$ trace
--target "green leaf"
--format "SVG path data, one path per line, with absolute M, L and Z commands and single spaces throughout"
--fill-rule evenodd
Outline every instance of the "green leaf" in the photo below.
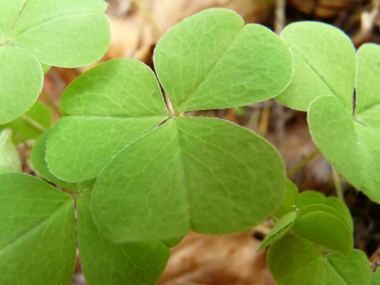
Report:
M 298 198 L 299 194 L 297 186 L 289 180 L 287 180 L 287 185 L 284 199 L 281 205 L 274 215 L 273 216 L 280 218 L 284 215 L 293 210 L 293 208 L 298 202 Z
M 321 281 L 324 277 L 324 267 L 322 254 L 319 251 L 312 243 L 300 237 L 292 235 L 286 235 L 270 247 L 267 254 L 267 263 L 270 271 L 273 277 L 277 282 L 278 285 L 318 285 L 325 284 Z
M 38 61 L 51 65 L 63 67 L 76 67 L 91 64 L 103 56 L 107 49 L 110 41 L 110 34 L 109 21 L 103 13 L 108 5 L 102 0 L 65 0 L 61 1 L 41 0 L 26 1 L 16 0 L 9 1 L 5 0 L 0 0 L 0 87 L 0 124 L 10 122 L 28 110 L 37 99 L 42 87 L 43 79 L 42 68 Z
M 281 202 L 285 191 L 285 173 L 284 166 L 279 155 L 272 145 L 248 130 L 222 120 L 207 118 L 188 118 L 184 117 L 171 119 L 157 129 L 128 146 L 109 163 L 98 177 L 92 196 L 92 210 L 95 222 L 103 234 L 115 242 L 121 242 L 137 240 L 166 240 L 186 234 L 189 229 L 206 234 L 224 234 L 245 230 L 265 220 Z
M 371 285 L 380 285 L 380 269 L 378 269 L 372 274 L 371 279 Z
M 36 139 L 43 133 L 24 119 L 24 118 L 20 117 L 13 121 L 4 125 L 0 126 L 0 130 L 4 128 L 10 128 L 25 140 Z M 29 111 L 24 114 L 29 117 L 38 123 L 42 126 L 46 128 L 50 127 L 52 123 L 52 113 L 50 109 L 43 103 L 37 100 L 36 102 Z M 19 140 L 16 138 L 14 138 L 14 142 L 19 143 Z
M 380 203 L 380 176 L 376 174 L 380 173 L 380 153 L 379 146 L 376 142 L 380 141 L 380 129 L 365 125 L 353 119 L 351 114 L 347 110 L 339 99 L 331 96 L 324 96 L 316 99 L 310 106 L 308 120 L 310 131 L 314 141 L 323 154 L 340 174 L 341 173 L 348 181 L 374 201 Z
M 364 44 L 358 49 L 357 55 L 358 67 L 356 89 L 357 97 L 356 102 L 355 117 L 360 121 L 367 125 L 380 129 L 380 97 L 378 91 L 380 87 L 379 77 L 380 75 L 380 46 L 377 44 Z
M 12 132 L 10 129 L 6 129 L 0 132 L 0 173 L 11 172 L 21 172 L 22 170 L 21 163 L 17 149 L 15 147 L 12 142 Z
M 104 238 L 100 233 L 93 222 L 92 215 L 90 209 L 90 197 L 91 191 L 86 191 L 78 200 L 77 204 L 78 212 L 78 241 L 82 267 L 88 283 L 92 285 L 114 284 L 137 285 L 146 285 L 150 284 L 154 285 L 164 270 L 170 255 L 170 249 L 159 242 L 144 242 L 126 243 L 117 245 Z
M 266 100 L 276 96 L 284 89 L 291 79 L 293 71 L 291 54 L 285 43 L 275 34 L 267 28 L 257 24 L 244 25 L 243 19 L 234 12 L 226 9 L 208 9 L 186 19 L 168 31 L 160 40 L 154 52 L 154 62 L 158 77 L 170 100 L 176 113 L 192 110 L 235 107 L 254 103 Z
M 74 208 L 74 200 L 68 195 L 50 186 L 43 181 L 29 175 L 13 173 L 0 174 L 0 284 L 21 284 L 25 285 L 44 284 L 48 285 L 55 284 L 69 284 L 74 271 L 76 255 Z
M 0 46 L 0 124 L 4 124 L 13 120 L 25 112 L 34 104 L 37 99 L 43 84 L 43 74 L 38 60 L 31 54 L 25 50 L 10 46 Z
M 294 109 L 306 111 L 310 103 L 319 96 L 328 95 L 333 95 L 341 99 L 342 103 L 349 112 L 352 112 L 352 97 L 356 74 L 355 51 L 354 47 L 349 37 L 336 27 L 324 23 L 304 21 L 306 22 L 297 22 L 289 25 L 282 31 L 281 36 L 288 45 L 293 55 L 295 70 L 292 80 L 288 87 L 281 95 L 276 97 L 278 101 L 287 106 Z
M 327 197 L 326 200 L 326 205 L 333 207 L 341 213 L 352 230 L 353 231 L 354 226 L 352 217 L 349 209 L 345 203 L 343 201 L 336 197 Z
M 157 125 L 166 119 L 168 114 L 162 95 L 155 77 L 151 69 L 142 63 L 131 59 L 116 59 L 102 64 L 84 73 L 68 86 L 61 98 L 61 109 L 64 114 L 71 116 L 60 118 L 50 132 L 47 144 L 46 159 L 50 170 L 57 177 L 63 180 L 74 182 L 84 181 L 96 177 L 109 160 L 127 145 L 154 129 Z
M 15 23 L 20 11 L 27 0 L 0 0 L 0 10 L 2 14 L 1 13 L 0 22 L 0 45 L 1 45 L 7 42 Z
M 371 273 L 368 259 L 364 253 L 358 250 L 354 250 L 346 257 L 340 255 L 335 253 L 324 256 L 311 242 L 293 235 L 287 235 L 270 247 L 267 256 L 267 263 L 270 271 L 277 282 L 278 285 L 302 285 L 307 284 L 316 285 L 320 285 L 324 284 L 329 285 L 369 285 L 370 281 Z
M 45 63 L 40 63 L 43 71 L 43 74 L 45 74 L 50 70 L 51 66 L 49 65 L 43 64 Z
M 259 251 L 272 244 L 278 240 L 286 234 L 291 227 L 293 223 L 296 219 L 298 215 L 298 213 L 293 211 L 294 212 L 290 212 L 282 217 L 272 229 L 262 243 L 258 251 Z
M 314 204 L 326 204 L 326 199 L 325 195 L 317 191 L 311 190 L 305 190 L 307 191 L 303 191 L 299 196 L 299 201 L 297 205 L 298 208 L 302 208 L 302 207 Z
M 353 222 L 352 217 L 350 213 L 350 211 L 345 203 L 341 200 L 336 197 L 330 196 L 331 197 L 326 197 L 322 193 L 312 190 L 306 190 L 308 191 L 303 191 L 300 195 L 300 199 L 298 204 L 297 207 L 301 209 L 302 208 L 309 205 L 318 204 L 323 204 L 334 208 L 341 213 L 352 230 L 353 230 Z
M 89 181 L 81 183 L 70 183 L 59 179 L 52 174 L 48 168 L 45 158 L 46 146 L 46 141 L 49 134 L 49 130 L 41 135 L 36 142 L 32 150 L 31 154 L 31 158 L 32 164 L 34 168 L 41 176 L 47 180 L 64 188 L 72 191 L 76 191 L 81 190 L 86 188 L 94 183 L 94 181 Z
M 369 261 L 366 255 L 361 250 L 354 249 L 349 256 L 345 257 L 335 253 L 327 255 L 324 259 L 325 263 L 326 273 L 326 284 L 343 285 L 355 285 L 359 284 L 368 285 L 370 284 L 371 274 L 371 269 L 369 265 Z
M 292 232 L 302 237 L 320 245 L 342 254 L 346 256 L 349 255 L 352 250 L 353 244 L 353 240 L 352 229 L 342 214 L 337 210 L 330 206 L 319 204 L 309 205 L 301 208 L 299 217 L 297 218 L 292 227 Z
M 107 18 L 103 13 L 107 7 L 107 3 L 102 0 L 65 0 L 61 1 L 41 0 L 27 1 L 15 24 L 9 40 L 12 45 L 19 47 L 33 54 L 43 63 L 62 67 L 76 67 L 91 64 L 103 56 L 107 49 L 110 41 L 110 35 L 109 22 Z
M 295 74 L 288 88 L 277 99 L 284 104 L 290 107 L 302 110 L 306 110 L 308 106 L 308 121 L 311 135 L 316 144 L 323 154 L 338 172 L 342 174 L 348 181 L 374 201 L 380 204 L 380 178 L 377 174 L 380 170 L 380 147 L 376 142 L 380 140 L 380 116 L 378 116 L 380 109 L 380 101 L 377 91 L 380 84 L 377 80 L 380 76 L 380 45 L 366 44 L 359 48 L 356 63 L 354 47 L 348 37 L 338 29 L 326 24 L 307 22 L 297 22 L 284 29 L 282 36 L 291 49 L 295 63 Z M 353 95 L 356 73 L 356 105 Z

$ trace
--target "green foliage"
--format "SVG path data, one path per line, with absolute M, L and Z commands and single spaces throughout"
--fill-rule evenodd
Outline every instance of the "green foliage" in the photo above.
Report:
M 272 213 L 281 202 L 285 188 L 285 176 L 284 167 L 280 157 L 274 148 L 264 140 L 247 130 L 221 120 L 206 118 L 182 118 L 169 115 L 157 82 L 151 70 L 146 66 L 133 60 L 119 59 L 102 64 L 83 74 L 68 87 L 61 100 L 61 110 L 68 116 L 59 120 L 50 132 L 47 143 L 46 159 L 49 168 L 55 176 L 67 181 L 81 181 L 98 176 L 91 199 L 91 208 L 95 222 L 103 234 L 115 242 L 150 240 L 166 241 L 184 236 L 190 229 L 207 234 L 220 234 L 241 231 L 259 223 Z M 209 9 L 187 19 L 165 34 L 156 47 L 154 58 L 157 75 L 173 105 L 175 115 L 185 110 L 232 107 L 260 101 L 274 97 L 285 88 L 292 76 L 292 63 L 290 53 L 284 42 L 269 30 L 259 25 L 251 24 L 244 27 L 241 17 L 226 9 Z M 193 80 L 187 79 L 191 73 Z
M 23 117 L 19 117 L 11 122 L 0 126 L 0 130 L 5 128 L 9 128 L 13 130 L 13 132 L 17 134 L 17 137 L 12 137 L 15 144 L 19 143 L 20 139 L 27 140 L 36 139 L 43 133 L 29 122 Z M 43 103 L 37 100 L 34 105 L 24 114 L 43 127 L 48 128 L 52 125 L 52 113 L 50 109 Z
M 377 270 L 372 274 L 371 281 L 371 285 L 379 285 L 380 283 L 380 271 L 379 269 Z
M 43 84 L 43 71 L 39 62 L 49 65 L 65 67 L 76 67 L 90 64 L 97 60 L 106 52 L 110 39 L 109 23 L 107 18 L 103 13 L 108 5 L 102 0 L 65 0 L 61 1 L 41 0 L 15 0 L 11 1 L 5 0 L 0 0 L 0 8 L 1 14 L 0 19 L 0 86 L 0 124 L 10 122 L 28 110 L 36 101 Z
M 78 242 L 80 250 L 82 268 L 88 283 L 92 285 L 114 284 L 137 285 L 154 285 L 163 272 L 170 255 L 170 249 L 161 243 L 157 242 L 142 242 L 119 244 L 117 245 L 112 243 L 101 235 L 93 222 L 89 202 L 91 191 L 87 191 L 82 194 L 77 203 L 78 211 Z
M 355 50 L 349 38 L 337 28 L 326 24 L 311 22 L 297 22 L 286 27 L 281 35 L 291 49 L 294 58 L 295 74 L 288 88 L 277 99 L 284 104 L 290 107 L 301 110 L 308 110 L 308 121 L 311 135 L 320 150 L 338 172 L 342 174 L 350 183 L 363 192 L 375 202 L 380 203 L 380 178 L 378 174 L 380 170 L 380 147 L 376 142 L 380 141 L 380 119 L 379 115 L 380 107 L 380 100 L 378 94 L 380 71 L 380 45 L 366 44 L 360 47 L 355 56 Z M 356 86 L 356 103 L 353 94 Z
M 15 173 L 0 174 L 0 273 L 0 284 L 24 284 L 28 285 L 41 284 L 69 284 L 74 271 L 76 251 L 75 238 L 74 201 L 71 196 L 52 187 L 37 178 L 28 175 Z
M 347 207 L 341 200 L 313 191 L 305 191 L 299 195 L 297 187 L 287 179 L 281 157 L 271 144 L 249 130 L 220 119 L 187 117 L 186 111 L 237 107 L 262 101 L 275 97 L 289 107 L 306 111 L 311 134 L 318 147 L 335 168 L 351 183 L 375 201 L 380 202 L 380 148 L 379 90 L 380 62 L 380 46 L 365 44 L 356 52 L 348 37 L 336 28 L 321 23 L 301 22 L 289 25 L 279 37 L 261 25 L 245 23 L 236 13 L 225 9 L 206 10 L 186 19 L 167 32 L 160 40 L 154 52 L 155 75 L 148 66 L 132 59 L 117 59 L 103 63 L 79 76 L 63 93 L 60 104 L 63 116 L 51 127 L 52 114 L 43 103 L 35 102 L 42 87 L 43 75 L 51 66 L 74 67 L 92 63 L 103 55 L 109 43 L 109 24 L 104 12 L 107 4 L 102 0 L 0 0 L 0 124 L 0 172 L 19 172 L 21 167 L 17 152 L 11 141 L 11 130 L 18 135 L 13 141 L 37 139 L 31 154 L 32 167 L 41 177 L 65 191 L 60 191 L 37 178 L 17 173 L 0 173 L 0 284 L 69 284 L 75 264 L 76 232 L 83 270 L 89 284 L 155 284 L 166 265 L 171 249 L 191 230 L 206 234 L 226 234 L 248 229 L 272 215 L 277 222 L 262 244 L 260 250 L 270 245 L 267 258 L 269 267 L 278 284 L 290 285 L 305 284 L 378 284 L 378 273 L 371 275 L 368 260 L 362 252 L 353 249 L 353 220 Z M 157 77 L 173 107 L 173 112 L 167 109 Z M 355 87 L 357 99 L 354 103 L 352 93 Z M 78 217 L 75 229 L 75 202 Z
M 4 129 L 4 130 L 0 132 L 0 173 L 11 172 L 20 172 L 22 171 L 20 158 L 19 157 L 17 150 L 13 144 L 11 139 L 12 135 L 12 131 L 9 129 Z
M 267 255 L 267 263 L 272 275 L 276 280 L 278 285 L 302 285 L 307 284 L 316 285 L 320 285 L 324 284 L 329 285 L 370 285 L 371 272 L 368 260 L 364 253 L 358 250 L 354 250 L 346 257 L 340 255 L 335 253 L 325 255 L 321 252 L 310 242 L 300 237 L 293 235 L 287 235 L 279 241 L 273 244 L 270 248 Z

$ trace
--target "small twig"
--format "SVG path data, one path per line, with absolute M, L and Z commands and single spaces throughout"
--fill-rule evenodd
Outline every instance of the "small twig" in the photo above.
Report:
M 380 247 L 378 247 L 376 251 L 371 255 L 370 260 L 371 268 L 372 272 L 374 272 L 376 271 L 380 264 Z
M 63 115 L 50 96 L 43 90 L 42 90 L 41 94 L 45 99 L 48 105 L 57 113 L 59 117 L 62 117 Z
M 276 34 L 280 34 L 286 23 L 286 18 L 285 14 L 286 2 L 285 0 L 276 0 L 275 3 L 275 14 L 274 27 L 274 31 Z
M 310 154 L 310 155 L 305 158 L 294 167 L 290 170 L 287 173 L 287 177 L 289 177 L 294 174 L 301 169 L 310 161 L 321 152 L 319 151 L 321 150 L 317 149 L 315 151 Z
M 23 119 L 31 125 L 42 132 L 44 132 L 48 129 L 30 117 L 25 114 L 24 114 L 20 116 L 22 117 L 21 118 Z
M 261 111 L 258 129 L 259 136 L 266 137 L 268 130 L 269 119 L 271 106 L 272 106 L 272 101 L 268 101 L 270 100 L 264 102 L 264 106 Z
M 335 169 L 336 168 L 332 167 L 332 172 L 334 184 L 336 192 L 337 195 L 340 200 L 344 201 L 344 197 L 341 183 L 340 182 L 339 174 L 338 173 Z
M 159 27 L 157 23 L 153 17 L 151 13 L 141 1 L 142 0 L 132 0 L 138 8 L 142 10 L 145 15 L 145 16 L 147 19 L 151 24 L 158 37 L 162 37 L 161 36 L 163 33 L 161 29 Z

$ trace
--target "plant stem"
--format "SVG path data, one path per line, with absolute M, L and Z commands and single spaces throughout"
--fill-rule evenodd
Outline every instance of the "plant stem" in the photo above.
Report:
M 25 114 L 24 114 L 22 115 L 21 116 L 22 120 L 23 119 L 37 129 L 43 132 L 44 132 L 48 129 L 30 117 Z
M 344 197 L 341 183 L 340 182 L 339 175 L 337 171 L 336 171 L 334 167 L 332 167 L 332 173 L 335 187 L 336 191 L 336 193 L 339 199 L 343 201 L 344 199 Z
M 54 109 L 54 110 L 59 116 L 60 117 L 64 116 L 63 115 L 60 111 L 59 109 L 53 101 L 51 97 L 43 90 L 42 90 L 41 94 L 45 99 L 48 105 Z
M 163 33 L 157 24 L 157 23 L 153 17 L 151 13 L 141 1 L 142 0 L 132 0 L 136 5 L 140 9 L 143 11 L 147 19 L 151 24 L 158 37 L 162 37 L 161 36 Z
M 315 151 L 310 154 L 310 155 L 305 158 L 294 167 L 290 170 L 287 173 L 287 177 L 289 177 L 294 174 L 302 168 L 317 155 L 321 152 L 319 151 L 321 150 L 317 149 Z

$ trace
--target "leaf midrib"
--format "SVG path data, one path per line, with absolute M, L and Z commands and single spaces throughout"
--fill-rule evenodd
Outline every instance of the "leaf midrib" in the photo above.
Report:
M 24 7 L 23 7 L 20 12 L 18 17 L 15 22 L 14 26 L 11 32 L 9 37 L 8 42 L 12 42 L 23 34 L 29 31 L 30 30 L 32 30 L 47 23 L 58 19 L 72 16 L 76 16 L 81 15 L 81 16 L 86 15 L 90 15 L 103 14 L 100 12 L 85 12 L 66 14 L 55 17 L 52 17 L 41 22 L 33 26 L 27 28 L 19 33 L 13 38 L 12 39 L 12 35 L 17 24 L 18 19 Z
M 223 58 L 231 47 L 237 37 L 241 32 L 245 26 L 243 26 L 236 34 L 232 39 L 230 43 L 227 45 L 226 49 L 222 52 L 221 56 L 217 59 L 213 65 L 205 75 L 203 79 L 201 81 L 192 92 L 187 97 L 181 104 L 177 106 L 178 111 L 176 112 L 180 112 L 182 111 L 182 107 L 185 105 L 196 92 L 200 87 L 200 86 L 204 84 L 211 73 L 216 67 L 218 64 Z
M 38 230 L 39 229 L 46 223 L 47 223 L 57 214 L 63 209 L 71 202 L 72 202 L 72 199 L 68 198 L 68 200 L 61 205 L 61 206 L 45 219 L 43 220 L 34 227 L 22 234 L 12 241 L 7 244 L 7 245 L 0 249 L 0 255 L 6 250 L 14 245 L 20 240 L 26 236 L 33 233 L 33 232 Z

